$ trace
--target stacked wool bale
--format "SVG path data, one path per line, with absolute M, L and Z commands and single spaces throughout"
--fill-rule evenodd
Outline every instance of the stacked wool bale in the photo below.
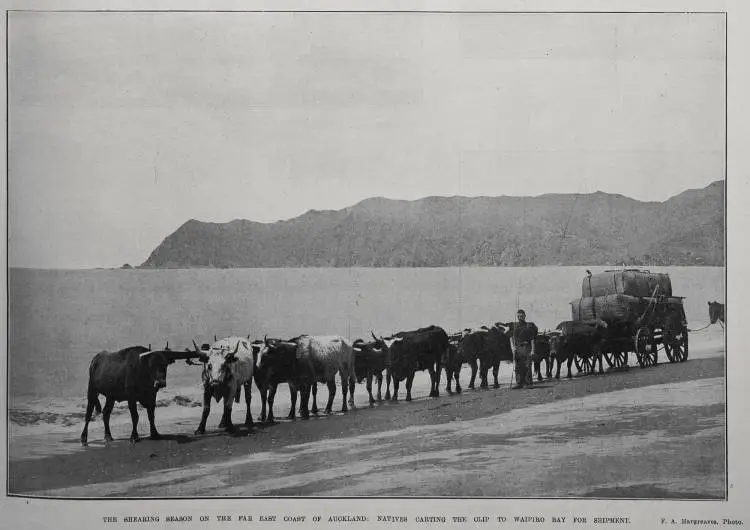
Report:
M 662 296 L 671 297 L 672 293 L 670 277 L 666 274 L 630 269 L 629 270 L 607 271 L 589 276 L 583 279 L 582 288 L 582 298 L 571 301 L 572 315 L 572 320 L 576 321 L 600 319 L 609 322 L 634 322 L 644 313 L 655 291 Z

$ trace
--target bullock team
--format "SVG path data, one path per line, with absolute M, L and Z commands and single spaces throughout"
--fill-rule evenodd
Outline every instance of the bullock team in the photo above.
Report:
M 89 371 L 88 402 L 81 442 L 86 446 L 88 428 L 94 409 L 102 413 L 105 429 L 105 441 L 112 441 L 108 420 L 116 401 L 128 401 L 133 427 L 130 441 L 135 442 L 139 440 L 137 402 L 147 410 L 152 440 L 160 437 L 153 420 L 157 391 L 166 386 L 167 365 L 182 359 L 190 364 L 202 363 L 203 410 L 196 434 L 204 434 L 212 400 L 223 401 L 223 412 L 219 426 L 233 433 L 236 429 L 232 422 L 232 403 L 239 403 L 243 388 L 246 402 L 246 426 L 253 423 L 250 406 L 253 382 L 259 391 L 262 404 L 260 421 L 274 422 L 274 400 L 279 383 L 289 384 L 292 407 L 287 418 L 294 418 L 299 395 L 299 411 L 302 418 L 317 413 L 317 383 L 325 383 L 329 389 L 325 412 L 331 412 L 336 392 L 335 378 L 338 373 L 342 395 L 342 412 L 347 411 L 347 403 L 352 404 L 355 384 L 365 382 L 371 405 L 382 398 L 383 374 L 386 380 L 385 400 L 398 400 L 401 382 L 405 382 L 405 400 L 410 401 L 415 372 L 428 370 L 431 381 L 430 397 L 438 397 L 441 371 L 446 370 L 446 392 L 461 392 L 459 374 L 463 363 L 472 367 L 469 388 L 474 388 L 478 373 L 480 377 L 480 388 L 488 388 L 489 371 L 492 367 L 494 387 L 499 387 L 498 375 L 500 363 L 515 361 L 516 388 L 533 383 L 532 364 L 538 380 L 542 380 L 541 362 L 546 361 L 546 377 L 552 377 L 552 365 L 557 361 L 557 380 L 562 362 L 567 361 L 569 378 L 574 355 L 589 352 L 598 353 L 601 374 L 601 351 L 596 352 L 603 330 L 596 324 L 571 323 L 579 327 L 574 334 L 566 334 L 562 328 L 539 334 L 534 323 L 526 323 L 521 309 L 517 322 L 496 324 L 449 335 L 441 327 L 431 326 L 386 337 L 371 335 L 371 341 L 359 339 L 352 342 L 343 336 L 317 336 L 303 335 L 288 339 L 252 340 L 248 337 L 228 337 L 200 347 L 193 341 L 193 349 L 180 352 L 166 349 L 157 351 L 138 346 L 112 353 L 102 352 L 93 357 Z M 98 398 L 99 393 L 107 397 L 103 410 Z M 377 394 L 373 396 L 373 379 L 377 380 Z M 575 344 L 570 337 L 579 337 Z

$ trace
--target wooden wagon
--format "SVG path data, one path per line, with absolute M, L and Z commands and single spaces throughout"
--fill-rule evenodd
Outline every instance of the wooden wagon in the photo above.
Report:
M 597 275 L 589 275 L 584 280 L 584 297 L 577 301 L 573 301 L 573 320 L 581 320 L 595 318 L 605 321 L 607 325 L 607 337 L 602 346 L 603 357 L 609 366 L 616 368 L 627 365 L 629 352 L 635 353 L 639 366 L 643 368 L 658 364 L 658 353 L 663 350 L 671 363 L 684 362 L 688 357 L 689 347 L 687 322 L 683 304 L 684 297 L 672 296 L 670 280 L 668 274 L 653 274 L 648 271 L 632 269 L 617 271 L 606 271 Z M 574 360 L 577 369 L 585 373 L 591 371 L 593 362 L 590 356 L 576 356 Z

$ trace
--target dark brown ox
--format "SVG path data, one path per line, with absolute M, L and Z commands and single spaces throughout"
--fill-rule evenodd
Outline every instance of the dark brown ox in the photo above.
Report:
M 725 322 L 725 305 L 721 303 L 715 301 L 713 302 L 708 302 L 710 323 L 714 324 L 718 321 L 723 326 Z
M 400 332 L 389 338 L 376 339 L 379 348 L 383 343 L 387 348 L 386 363 L 387 367 L 386 380 L 388 385 L 393 377 L 394 391 L 391 400 L 397 400 L 400 381 L 406 380 L 406 401 L 411 401 L 411 390 L 415 373 L 419 371 L 429 370 L 431 384 L 430 397 L 439 397 L 439 383 L 441 372 L 441 361 L 447 353 L 449 343 L 447 334 L 442 328 L 435 326 L 430 326 L 412 331 Z
M 156 439 L 160 437 L 155 425 L 155 416 L 156 396 L 159 389 L 166 387 L 167 366 L 179 359 L 194 359 L 200 356 L 194 352 L 178 352 L 167 349 L 154 351 L 142 346 L 134 346 L 114 352 L 103 351 L 95 355 L 90 364 L 85 425 L 81 435 L 81 444 L 87 446 L 88 428 L 94 409 L 102 413 L 105 430 L 105 442 L 113 441 L 110 429 L 110 415 L 116 402 L 127 401 L 132 418 L 132 430 L 130 441 L 134 443 L 140 439 L 137 431 L 138 419 L 137 402 L 146 408 L 149 421 L 151 439 Z M 98 398 L 100 393 L 107 398 L 103 410 Z
M 553 358 L 551 358 L 550 339 L 550 335 L 546 333 L 543 333 L 536 336 L 534 340 L 534 354 L 532 357 L 534 369 L 538 382 L 543 380 L 541 373 L 541 362 L 545 361 L 545 375 L 548 379 L 552 377 Z
M 459 382 L 460 372 L 464 361 L 459 354 L 459 344 L 464 334 L 460 333 L 449 335 L 449 343 L 447 353 L 440 362 L 445 371 L 446 375 L 446 391 L 452 395 L 452 383 L 455 378 L 455 392 L 460 394 L 462 390 Z
M 294 339 L 286 341 L 264 339 L 266 340 L 256 356 L 255 382 L 261 392 L 262 405 L 261 420 L 273 423 L 275 419 L 273 412 L 273 407 L 278 385 L 284 382 L 288 382 L 291 401 L 291 407 L 288 418 L 294 420 L 298 391 L 304 398 L 308 398 L 314 374 L 305 372 L 307 365 L 298 363 L 297 350 L 297 344 Z M 306 408 L 306 399 L 301 399 L 300 415 L 307 418 L 309 414 Z M 266 401 L 268 405 L 268 412 L 266 417 Z
M 355 377 L 351 379 L 349 383 L 350 389 L 350 396 L 349 400 L 350 404 L 354 404 L 354 398 L 355 378 L 357 383 L 361 383 L 365 379 L 371 407 L 375 402 L 372 391 L 372 382 L 373 378 L 377 379 L 378 386 L 377 393 L 377 401 L 382 401 L 382 393 L 383 373 L 386 368 L 386 349 L 384 345 L 378 346 L 377 341 L 373 342 L 365 342 L 360 338 L 353 343 L 354 371 Z
M 491 328 L 484 326 L 478 330 L 465 333 L 458 347 L 458 355 L 462 362 L 467 362 L 472 370 L 469 388 L 475 388 L 475 381 L 478 370 L 481 378 L 480 388 L 488 388 L 489 369 L 493 368 L 494 388 L 499 388 L 498 375 L 501 361 L 511 362 L 513 358 L 510 342 L 510 338 L 503 326 L 498 323 Z
M 602 357 L 602 347 L 607 338 L 607 324 L 599 319 L 594 321 L 564 321 L 558 325 L 555 332 L 549 332 L 550 354 L 553 360 L 557 361 L 556 379 L 560 379 L 560 371 L 562 363 L 567 361 L 567 377 L 572 378 L 571 365 L 576 355 L 593 358 L 592 372 L 593 374 L 598 360 L 599 366 L 599 373 L 603 374 Z

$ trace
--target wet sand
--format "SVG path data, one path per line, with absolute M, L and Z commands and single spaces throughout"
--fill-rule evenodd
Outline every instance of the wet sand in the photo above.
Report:
M 531 389 L 509 391 L 506 387 L 447 395 L 441 383 L 441 397 L 360 407 L 348 413 L 255 426 L 233 438 L 217 430 L 196 438 L 185 425 L 179 430 L 160 428 L 166 439 L 135 444 L 121 438 L 108 446 L 91 437 L 91 446 L 71 453 L 11 460 L 9 464 L 9 491 L 16 494 L 67 497 L 284 496 L 529 496 L 540 497 L 589 496 L 607 498 L 724 498 L 725 418 L 724 358 L 718 349 L 714 356 L 648 368 L 563 380 L 542 382 Z M 288 412 L 284 403 L 275 411 L 279 417 Z M 325 399 L 328 391 L 320 387 L 319 398 Z M 76 436 L 63 443 L 78 444 Z M 335 411 L 340 407 L 340 394 L 335 403 Z M 244 403 L 237 408 L 244 413 Z

